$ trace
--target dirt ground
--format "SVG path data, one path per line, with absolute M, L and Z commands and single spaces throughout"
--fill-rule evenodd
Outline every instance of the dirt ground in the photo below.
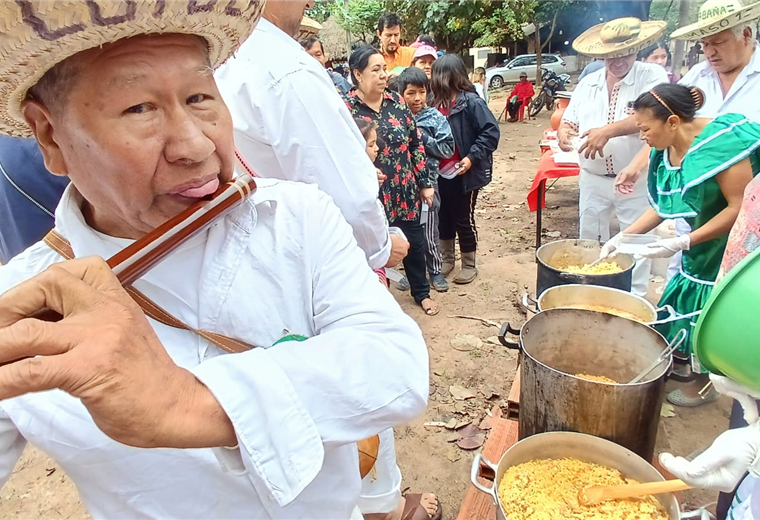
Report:
M 454 519 L 468 487 L 471 463 L 475 451 L 460 450 L 452 441 L 457 434 L 447 428 L 426 426 L 425 423 L 454 421 L 461 424 L 471 420 L 476 426 L 494 404 L 505 403 L 516 369 L 516 354 L 493 342 L 498 329 L 477 321 L 452 317 L 456 315 L 478 316 L 500 323 L 507 320 L 518 328 L 527 318 L 514 303 L 525 287 L 534 292 L 536 272 L 534 260 L 535 214 L 528 212 L 525 198 L 536 170 L 539 155 L 538 142 L 544 129 L 548 127 L 550 114 L 544 111 L 530 123 L 501 123 L 502 135 L 500 147 L 495 156 L 494 180 L 479 196 L 477 215 L 480 242 L 478 257 L 480 276 L 472 285 L 451 287 L 450 292 L 434 296 L 442 308 L 439 316 L 427 317 L 414 304 L 409 295 L 392 290 L 402 306 L 420 325 L 426 337 L 430 355 L 431 396 L 427 412 L 414 423 L 396 430 L 398 459 L 404 478 L 404 486 L 414 491 L 434 491 L 443 503 L 445 519 Z M 31 446 L 25 451 L 12 477 L 0 492 L 0 519 L 75 519 L 88 517 L 71 482 L 56 464 Z M 675 409 L 675 417 L 662 418 L 658 438 L 658 451 L 669 451 L 686 457 L 703 449 L 727 427 L 730 402 L 722 398 L 718 403 L 695 409 Z M 560 232 L 561 238 L 575 238 L 577 234 L 577 179 L 560 179 L 549 191 L 543 225 L 547 232 Z M 714 502 L 715 493 L 692 492 L 685 495 L 683 510 L 689 510 Z M 482 346 L 453 348 L 451 342 L 456 335 L 474 335 L 482 340 Z M 449 392 L 452 385 L 477 394 L 474 398 L 457 402 Z M 498 115 L 504 105 L 504 93 L 491 98 L 491 108 Z

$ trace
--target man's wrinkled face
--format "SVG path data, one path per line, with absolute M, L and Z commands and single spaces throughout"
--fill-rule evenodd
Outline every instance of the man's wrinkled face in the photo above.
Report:
M 737 38 L 732 30 L 726 30 L 717 34 L 706 37 L 701 40 L 703 53 L 712 68 L 720 73 L 729 73 L 745 65 L 748 49 L 753 43 L 749 35 L 742 38 Z M 749 29 L 744 30 L 749 34 Z
M 326 66 L 327 61 L 327 57 L 324 52 L 321 42 L 318 41 L 313 44 L 311 48 L 305 51 L 319 61 L 323 67 Z
M 381 41 L 382 49 L 384 52 L 392 54 L 396 52 L 400 44 L 401 27 L 398 25 L 393 27 L 385 27 L 382 32 L 377 33 Z
M 637 55 L 635 53 L 624 57 L 618 58 L 605 58 L 605 66 L 608 73 L 619 80 L 624 78 L 631 70 L 636 60 Z
M 40 144 L 48 170 L 59 175 L 67 175 L 86 201 L 82 210 L 89 224 L 102 233 L 125 238 L 139 238 L 199 199 L 214 193 L 220 184 L 231 179 L 234 165 L 234 148 L 231 116 L 218 91 L 209 65 L 204 40 L 188 34 L 134 37 L 75 55 L 80 71 L 62 109 L 51 110 L 34 100 L 25 103 L 24 113 Z

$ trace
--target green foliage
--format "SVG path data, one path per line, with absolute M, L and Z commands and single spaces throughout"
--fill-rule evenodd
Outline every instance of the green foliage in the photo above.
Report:
M 668 35 L 674 31 L 678 26 L 680 4 L 680 0 L 653 0 L 650 10 L 650 20 L 666 20 L 668 25 L 665 34 Z M 689 2 L 689 23 L 696 21 L 701 2 Z
M 335 16 L 338 24 L 344 29 L 349 31 L 356 37 L 365 41 L 372 41 L 376 31 L 377 23 L 379 18 L 385 11 L 385 2 L 377 0 L 350 0 L 345 4 L 340 0 L 331 3 L 330 14 Z

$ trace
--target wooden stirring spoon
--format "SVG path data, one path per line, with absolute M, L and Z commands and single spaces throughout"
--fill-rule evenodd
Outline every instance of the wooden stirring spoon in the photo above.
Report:
M 612 486 L 590 486 L 579 491 L 578 496 L 578 500 L 581 505 L 591 505 L 612 499 L 620 499 L 674 492 L 690 489 L 692 487 L 681 480 L 670 480 L 666 481 L 626 485 Z

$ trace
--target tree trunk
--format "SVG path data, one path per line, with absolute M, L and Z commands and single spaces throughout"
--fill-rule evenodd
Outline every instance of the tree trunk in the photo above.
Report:
M 542 74 L 541 68 L 542 66 L 542 51 L 551 40 L 555 31 L 558 15 L 562 7 L 558 7 L 555 11 L 551 24 L 551 29 L 545 41 L 541 44 L 540 30 L 538 22 L 534 20 L 536 51 L 536 62 L 537 66 L 536 77 L 536 86 L 540 89 L 542 82 L 541 83 Z
M 683 59 L 685 54 L 685 40 L 676 40 L 672 61 L 673 76 L 680 80 Z M 689 23 L 690 2 L 686 0 L 681 0 L 679 8 L 679 22 L 678 26 L 681 27 Z

